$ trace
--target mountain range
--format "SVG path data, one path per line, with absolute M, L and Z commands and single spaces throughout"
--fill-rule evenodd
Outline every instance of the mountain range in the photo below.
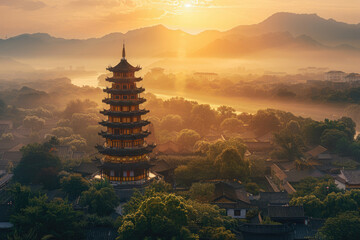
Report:
M 0 39 L 0 56 L 15 57 L 90 57 L 113 56 L 120 53 L 123 40 L 126 40 L 127 50 L 133 57 L 176 57 L 180 56 L 195 57 L 230 57 L 234 58 L 273 50 L 286 52 L 301 51 L 319 51 L 323 50 L 352 52 L 358 54 L 360 47 L 360 24 L 347 24 L 330 19 L 326 20 L 314 14 L 276 13 L 260 23 L 251 25 L 241 25 L 227 31 L 220 31 L 210 30 L 194 35 L 178 30 L 172 30 L 160 25 L 131 30 L 126 33 L 111 33 L 100 38 L 80 39 L 71 39 L 57 38 L 45 33 L 24 34 L 6 39 Z

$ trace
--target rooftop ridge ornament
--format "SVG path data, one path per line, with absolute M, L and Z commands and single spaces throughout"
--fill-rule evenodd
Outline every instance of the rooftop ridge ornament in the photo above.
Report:
M 123 60 L 126 60 L 126 56 L 125 47 L 125 43 L 123 43 L 122 57 Z

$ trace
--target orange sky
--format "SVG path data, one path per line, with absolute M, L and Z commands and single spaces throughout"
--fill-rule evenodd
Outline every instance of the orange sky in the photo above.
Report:
M 99 37 L 111 32 L 125 32 L 131 29 L 158 24 L 163 24 L 171 28 L 178 28 L 193 33 L 208 29 L 226 30 L 238 25 L 258 23 L 276 12 L 315 13 L 322 17 L 350 23 L 360 23 L 360 0 L 0 0 L 0 38 L 9 37 L 23 33 L 46 32 L 55 36 L 69 38 L 80 38 Z

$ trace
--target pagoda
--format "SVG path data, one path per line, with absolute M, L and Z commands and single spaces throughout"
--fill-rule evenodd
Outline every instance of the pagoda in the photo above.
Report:
M 109 67 L 106 69 L 114 74 L 105 80 L 112 84 L 111 88 L 107 88 L 103 90 L 107 94 L 107 98 L 102 101 L 110 106 L 108 109 L 100 112 L 107 117 L 107 120 L 99 123 L 106 127 L 108 131 L 102 131 L 98 134 L 106 139 L 104 145 L 98 145 L 97 149 L 103 156 L 101 160 L 101 178 L 109 180 L 113 185 L 128 184 L 141 184 L 145 183 L 150 179 L 149 172 L 150 167 L 148 154 L 152 152 L 154 145 L 148 145 L 144 139 L 151 133 L 143 128 L 151 123 L 141 117 L 150 111 L 138 107 L 147 100 L 140 97 L 140 93 L 144 92 L 145 88 L 137 87 L 136 83 L 141 81 L 142 77 L 135 77 L 135 72 L 142 69 L 138 66 L 134 67 L 126 61 L 125 48 L 123 44 L 122 59 L 115 67 Z

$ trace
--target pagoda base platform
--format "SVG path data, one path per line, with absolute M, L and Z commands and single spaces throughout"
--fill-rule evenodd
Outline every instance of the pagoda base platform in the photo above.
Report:
M 116 194 L 119 198 L 121 202 L 126 202 L 130 199 L 133 194 L 135 189 L 137 189 L 141 191 L 141 192 L 154 181 L 158 180 L 162 180 L 161 176 L 155 173 L 150 171 L 149 173 L 149 177 L 146 179 L 138 181 L 120 182 L 114 181 L 110 181 L 110 183 L 114 188 Z M 101 179 L 100 175 L 98 175 L 94 177 L 98 179 L 100 178 Z

